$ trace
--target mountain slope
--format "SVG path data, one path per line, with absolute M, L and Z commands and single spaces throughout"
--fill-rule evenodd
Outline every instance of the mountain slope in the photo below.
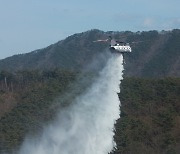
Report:
M 179 112 L 180 106 L 180 98 L 179 94 L 180 82 L 180 78 L 149 79 L 135 78 L 127 78 L 122 81 L 121 86 L 121 92 L 119 95 L 121 102 L 121 118 L 117 121 L 116 126 L 116 131 L 115 140 L 117 144 L 117 149 L 113 154 L 163 154 L 178 154 L 180 150 L 180 116 Z
M 69 105 L 74 97 L 78 95 L 88 87 L 82 80 L 78 78 L 79 83 L 73 87 L 73 96 L 69 95 L 69 84 L 72 84 L 78 75 L 77 72 L 91 61 L 94 57 L 108 49 L 108 43 L 93 43 L 93 40 L 100 39 L 106 39 L 110 35 L 116 38 L 123 36 L 123 40 L 128 42 L 139 41 L 133 47 L 133 53 L 126 55 L 125 76 L 146 77 L 180 76 L 180 60 L 179 54 L 180 48 L 179 44 L 180 38 L 180 30 L 176 30 L 158 33 L 157 31 L 141 32 L 134 33 L 130 32 L 104 32 L 97 30 L 90 31 L 74 35 L 43 49 L 37 50 L 27 54 L 13 56 L 0 61 L 0 112 L 0 129 L 0 150 L 14 151 L 23 141 L 26 133 L 36 135 L 36 132 L 41 132 L 43 124 L 53 119 L 58 108 L 63 108 Z M 121 104 L 121 117 L 117 122 L 115 139 L 117 143 L 117 151 L 114 153 L 151 153 L 164 152 L 171 153 L 179 151 L 179 116 L 178 112 L 179 106 L 179 78 L 153 79 L 131 78 L 125 78 L 122 83 L 120 96 Z M 89 74 L 85 74 L 85 79 L 89 81 L 92 80 L 94 74 L 90 72 Z M 57 96 L 61 96 L 67 91 L 66 99 Z
M 137 42 L 132 45 L 132 53 L 125 56 L 126 61 L 125 70 L 126 70 L 125 75 L 127 76 L 150 77 L 180 76 L 180 57 L 180 43 L 180 30 L 177 29 L 172 31 L 167 31 L 157 32 L 158 31 L 138 32 L 134 33 L 129 31 L 123 32 L 105 32 L 98 30 L 91 30 L 83 33 L 75 34 L 63 40 L 51 45 L 46 48 L 34 51 L 26 54 L 18 55 L 13 56 L 2 60 L 0 60 L 0 71 L 3 70 L 14 71 L 26 69 L 48 69 L 60 68 L 74 70 L 78 70 L 89 63 L 97 54 L 102 53 L 107 49 L 109 45 L 108 42 L 101 43 L 99 42 L 94 44 L 93 40 L 102 39 L 107 39 L 109 35 L 110 35 L 117 39 L 122 38 L 121 41 L 133 42 Z
M 93 43 L 93 39 L 94 40 L 104 34 L 104 32 L 96 30 L 92 30 L 94 31 L 89 31 L 85 33 L 76 34 L 69 37 L 64 40 L 58 42 L 47 47 L 43 49 L 37 50 L 26 54 L 16 55 L 5 59 L 0 61 L 0 70 L 6 70 L 15 71 L 25 69 L 52 69 L 58 67 L 58 68 L 73 69 L 77 69 L 82 68 L 82 66 L 87 64 L 91 60 L 95 53 L 102 52 L 106 45 L 102 44 L 97 45 Z
M 142 42 L 135 46 L 133 51 L 132 54 L 127 57 L 128 58 L 126 68 L 126 72 L 128 76 L 155 77 L 176 76 L 180 76 L 180 46 L 179 41 L 180 43 L 180 30 L 173 30 L 172 32 L 158 33 L 156 31 L 144 32 L 140 34 L 142 35 L 136 35 L 136 37 L 141 38 L 143 38 L 139 40 L 144 40 L 144 42 Z

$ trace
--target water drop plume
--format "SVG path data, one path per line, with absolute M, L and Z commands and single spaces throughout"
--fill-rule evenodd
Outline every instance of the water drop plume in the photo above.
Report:
M 65 110 L 60 112 L 57 119 L 52 124 L 45 128 L 43 133 L 41 137 L 37 139 L 26 140 L 23 144 L 19 152 L 21 154 L 107 154 L 114 148 L 116 144 L 113 140 L 114 132 L 114 127 L 115 121 L 119 118 L 120 110 L 119 111 L 120 102 L 117 94 L 119 91 L 119 85 L 122 78 L 122 74 L 123 68 L 122 62 L 123 60 L 121 55 L 113 54 L 107 61 L 105 66 L 99 73 L 97 80 L 81 95 L 76 97 L 73 104 Z

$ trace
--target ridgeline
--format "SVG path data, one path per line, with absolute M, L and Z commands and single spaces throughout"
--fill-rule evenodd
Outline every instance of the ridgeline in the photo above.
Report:
M 88 65 L 97 54 L 105 52 L 109 46 L 109 42 L 102 43 L 98 42 L 94 43 L 93 41 L 99 39 L 106 39 L 110 36 L 116 39 L 127 42 L 132 42 L 131 46 L 133 52 L 125 56 L 126 63 L 125 68 L 126 72 L 125 75 L 129 77 L 157 77 L 176 76 L 180 76 L 180 56 L 179 52 L 180 46 L 180 29 L 176 29 L 171 31 L 165 31 L 157 32 L 159 31 L 138 32 L 134 33 L 129 31 L 121 32 L 105 32 L 98 30 L 93 30 L 77 34 L 70 36 L 64 40 L 58 42 L 47 47 L 43 49 L 36 50 L 32 52 L 25 54 L 15 55 L 2 60 L 0 60 L 0 71 L 4 70 L 14 72 L 21 70 L 32 70 L 36 69 L 45 70 L 51 70 L 57 68 L 64 69 L 77 70 L 81 70 L 84 66 Z

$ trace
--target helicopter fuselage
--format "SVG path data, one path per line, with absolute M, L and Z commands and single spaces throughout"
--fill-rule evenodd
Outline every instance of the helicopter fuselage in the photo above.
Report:
M 124 54 L 129 53 L 132 51 L 130 45 L 128 44 L 122 44 L 124 45 L 120 44 L 116 44 L 114 45 L 110 45 L 109 50 L 110 48 L 111 53 L 115 53 L 120 54 L 123 56 L 123 64 L 125 64 L 125 61 Z
M 129 44 L 129 43 L 117 41 L 113 39 L 112 38 L 111 36 L 110 39 L 102 40 L 97 40 L 92 42 L 108 42 L 106 41 L 110 40 L 110 44 L 109 48 L 111 52 L 111 53 L 120 54 L 123 56 L 123 64 L 125 64 L 125 61 L 124 54 L 129 53 L 133 50 L 131 48 Z
M 127 53 L 132 51 L 130 45 L 126 45 L 116 44 L 115 45 L 111 45 L 110 48 L 111 51 L 114 52 L 119 53 L 117 52 L 122 53 Z

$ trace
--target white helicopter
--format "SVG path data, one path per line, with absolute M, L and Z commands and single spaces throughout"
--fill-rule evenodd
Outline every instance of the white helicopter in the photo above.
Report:
M 110 40 L 110 47 L 109 48 L 112 53 L 118 53 L 122 54 L 123 58 L 123 64 L 125 64 L 124 54 L 127 53 L 133 52 L 132 51 L 132 50 L 129 44 L 129 43 L 117 41 L 111 38 L 111 37 L 110 35 L 109 39 L 103 40 L 97 40 L 92 42 L 106 42 Z

